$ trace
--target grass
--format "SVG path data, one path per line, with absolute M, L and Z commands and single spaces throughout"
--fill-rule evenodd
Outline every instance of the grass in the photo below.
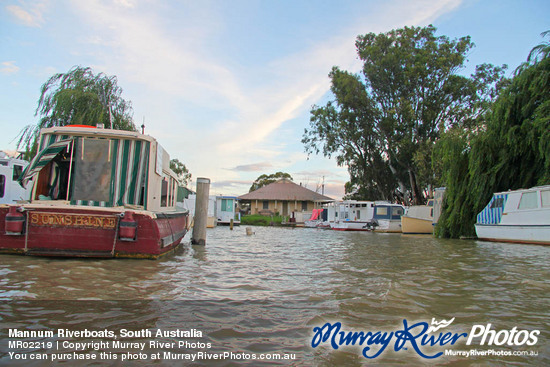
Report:
M 264 216 L 257 214 L 252 215 L 248 215 L 241 217 L 241 225 L 251 225 L 264 226 L 277 225 L 281 225 L 283 218 L 282 216 Z

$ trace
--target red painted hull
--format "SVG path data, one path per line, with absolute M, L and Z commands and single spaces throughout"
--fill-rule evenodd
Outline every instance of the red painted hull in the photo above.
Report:
M 137 225 L 135 238 L 120 238 L 120 214 L 124 211 L 117 211 L 93 207 L 88 208 L 76 207 L 36 207 L 28 208 L 24 211 L 25 221 L 23 234 L 6 234 L 6 216 L 9 207 L 0 207 L 0 252 L 44 256 L 97 257 L 105 258 L 114 257 L 145 258 L 156 258 L 176 248 L 187 231 L 188 217 L 188 212 L 151 213 L 143 212 L 134 212 L 133 217 Z

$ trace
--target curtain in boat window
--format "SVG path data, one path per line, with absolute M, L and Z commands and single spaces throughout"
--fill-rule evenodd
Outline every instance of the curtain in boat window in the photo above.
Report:
M 106 204 L 110 198 L 112 163 L 112 157 L 110 156 L 112 141 L 108 139 L 79 138 L 75 147 L 75 152 L 73 159 L 72 199 L 76 202 L 92 201 Z

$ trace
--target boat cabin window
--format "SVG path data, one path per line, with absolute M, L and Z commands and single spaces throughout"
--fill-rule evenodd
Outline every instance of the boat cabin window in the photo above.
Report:
M 161 183 L 161 207 L 165 207 L 167 206 L 168 196 L 168 180 L 164 177 Z
M 161 184 L 161 207 L 166 207 L 175 206 L 175 203 L 177 195 L 177 187 L 175 178 L 170 177 L 163 177 Z
M 71 151 L 69 146 L 61 151 L 42 168 L 36 182 L 36 191 L 35 198 L 41 200 L 67 200 L 70 198 L 67 194 L 70 173 L 69 172 L 71 168 L 74 172 L 74 168 L 71 165 Z
M 550 207 L 550 188 L 549 190 L 545 190 L 541 191 L 542 207 Z
M 401 217 L 404 213 L 404 211 L 402 207 L 392 207 L 392 219 L 400 219 Z
M 74 178 L 72 181 L 72 199 L 77 200 L 100 201 L 109 202 L 111 183 L 112 168 L 111 159 L 111 141 L 104 139 L 79 139 L 75 149 L 73 174 Z
M 524 192 L 526 193 L 522 193 L 522 194 L 518 208 L 518 209 L 522 210 L 523 209 L 533 209 L 538 207 L 538 197 L 537 192 Z
M 5 193 L 5 177 L 4 175 L 0 175 L 0 198 L 3 198 Z
M 504 198 L 502 197 L 500 197 L 493 200 L 490 207 L 491 209 L 496 208 L 503 208 L 504 204 Z
M 221 211 L 228 212 L 233 212 L 233 200 L 231 199 L 222 199 L 221 202 Z
M 16 165 L 13 165 L 13 170 L 12 179 L 13 181 L 17 181 L 21 174 L 22 174 L 23 170 L 23 166 L 14 164 Z
M 376 206 L 374 212 L 374 218 L 381 219 L 389 219 L 389 207 L 383 206 Z

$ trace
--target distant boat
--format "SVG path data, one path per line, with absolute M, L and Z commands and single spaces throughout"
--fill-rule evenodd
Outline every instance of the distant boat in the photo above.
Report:
M 381 232 L 398 233 L 402 232 L 401 223 L 401 218 L 405 211 L 405 207 L 401 205 L 397 204 L 383 203 L 385 204 L 376 204 L 374 208 L 374 214 L 373 218 L 375 223 L 374 228 L 374 232 Z
M 19 201 L 29 201 L 32 186 L 30 183 L 27 188 L 24 188 L 19 184 L 18 179 L 24 169 L 28 166 L 29 162 L 12 156 L 6 152 L 0 150 L 0 204 L 14 204 Z
M 216 211 L 217 225 L 230 225 L 233 219 L 233 225 L 240 225 L 240 212 L 236 210 L 237 206 L 237 197 L 233 196 L 216 196 Z
M 310 218 L 304 222 L 304 227 L 309 228 L 318 228 L 322 226 L 324 222 L 323 219 L 323 211 L 326 209 L 313 209 Z
M 433 234 L 434 222 L 434 199 L 429 199 L 427 205 L 416 205 L 409 207 L 405 215 L 401 217 L 402 232 L 405 234 Z
M 476 232 L 479 239 L 491 241 L 536 244 L 550 244 L 550 185 L 505 192 L 495 193 L 485 208 L 478 214 L 475 226 Z
M 332 230 L 345 231 L 369 231 L 373 229 L 374 221 L 373 222 L 375 202 L 367 201 L 346 200 L 338 204 L 336 213 L 336 217 L 334 221 L 330 222 L 330 226 Z
M 131 131 L 123 131 L 97 128 L 90 126 L 67 126 L 43 129 L 40 135 L 38 152 L 24 172 L 19 180 L 25 186 L 34 177 L 33 190 L 30 203 L 0 205 L 0 252 L 47 256 L 156 258 L 174 249 L 186 234 L 189 220 L 188 211 L 176 209 L 177 193 L 177 176 L 169 167 L 170 157 L 154 138 Z

